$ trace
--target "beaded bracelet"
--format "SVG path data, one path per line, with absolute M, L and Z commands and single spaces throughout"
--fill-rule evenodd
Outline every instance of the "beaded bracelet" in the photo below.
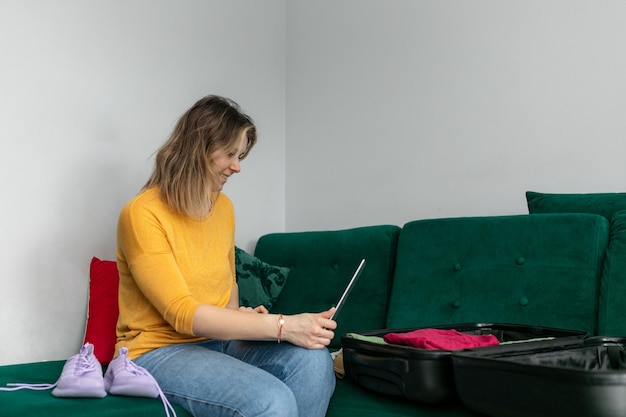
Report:
M 277 325 L 278 329 L 277 338 L 277 343 L 281 343 L 283 326 L 285 322 L 285 321 L 282 314 L 279 314 L 279 317 Z

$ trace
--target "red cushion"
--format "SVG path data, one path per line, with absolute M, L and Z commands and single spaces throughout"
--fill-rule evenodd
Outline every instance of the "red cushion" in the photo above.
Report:
M 93 256 L 90 266 L 90 274 L 89 297 L 86 328 L 83 344 L 87 342 L 94 344 L 94 354 L 99 361 L 105 365 L 111 361 L 114 355 L 116 340 L 116 326 L 119 312 L 118 301 L 118 295 L 119 277 L 117 267 L 114 261 L 101 260 Z

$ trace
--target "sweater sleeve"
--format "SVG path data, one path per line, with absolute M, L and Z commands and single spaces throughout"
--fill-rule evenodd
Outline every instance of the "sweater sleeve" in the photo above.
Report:
M 200 302 L 194 298 L 177 263 L 167 236 L 166 231 L 159 218 L 150 211 L 140 207 L 129 205 L 122 210 L 118 226 L 118 257 L 122 260 L 120 268 L 120 286 L 123 282 L 129 287 L 137 286 L 138 291 L 127 291 L 127 304 L 150 310 L 150 306 L 158 311 L 160 316 L 179 333 L 191 335 L 193 316 Z M 123 279 L 126 274 L 127 280 Z

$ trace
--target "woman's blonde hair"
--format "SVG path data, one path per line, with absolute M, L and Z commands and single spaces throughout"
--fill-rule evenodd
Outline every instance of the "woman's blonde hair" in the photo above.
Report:
M 217 194 L 216 174 L 212 172 L 210 164 L 212 158 L 218 151 L 229 152 L 237 147 L 244 133 L 247 138 L 247 147 L 239 159 L 244 159 L 256 142 L 256 128 L 251 118 L 242 112 L 238 104 L 227 98 L 212 95 L 202 98 L 181 116 L 168 140 L 157 151 L 153 173 L 142 189 L 158 186 L 161 195 L 170 207 L 184 214 L 195 216 L 201 216 L 208 213 Z

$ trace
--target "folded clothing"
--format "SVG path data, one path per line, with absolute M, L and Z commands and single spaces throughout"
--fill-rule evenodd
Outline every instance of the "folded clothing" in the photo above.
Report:
M 456 350 L 479 347 L 496 345 L 500 344 L 498 340 L 494 335 L 471 335 L 463 333 L 453 329 L 439 329 L 425 328 L 403 333 L 389 333 L 384 336 L 384 340 L 390 344 L 406 345 L 418 348 L 440 350 Z
M 383 337 L 377 336 L 369 336 L 363 335 L 356 333 L 347 333 L 346 336 L 357 340 L 364 341 L 377 344 L 387 345 L 388 343 L 384 341 Z

